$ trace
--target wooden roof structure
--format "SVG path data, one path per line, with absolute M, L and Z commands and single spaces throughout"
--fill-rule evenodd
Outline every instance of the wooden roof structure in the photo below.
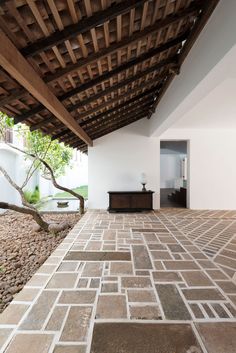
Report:
M 37 129 L 71 146 L 85 152 L 93 140 L 142 118 L 150 118 L 173 78 L 179 73 L 182 64 L 199 34 L 214 10 L 219 0 L 130 0 L 126 1 L 114 0 L 0 0 L 0 110 L 15 118 L 15 123 L 24 122 L 33 130 Z

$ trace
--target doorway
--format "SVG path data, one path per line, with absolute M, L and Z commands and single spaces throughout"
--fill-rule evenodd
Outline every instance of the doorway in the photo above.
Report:
M 181 140 L 176 141 L 170 140 L 164 140 L 160 142 L 160 208 L 170 207 L 187 208 L 187 195 L 188 171 L 187 173 L 188 155 L 187 151 L 188 149 L 188 145 L 187 141 Z

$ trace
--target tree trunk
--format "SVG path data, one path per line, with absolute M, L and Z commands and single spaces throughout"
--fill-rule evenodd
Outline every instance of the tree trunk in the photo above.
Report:
M 9 209 L 17 212 L 31 215 L 35 221 L 40 227 L 42 229 L 47 232 L 49 231 L 49 225 L 41 216 L 35 209 L 18 206 L 5 202 L 0 202 L 0 208 L 5 209 Z
M 46 168 L 49 172 L 50 173 L 52 182 L 54 186 L 58 189 L 69 193 L 78 199 L 79 199 L 80 203 L 80 213 L 81 215 L 84 214 L 84 197 L 70 189 L 62 186 L 58 184 L 54 175 L 54 173 L 52 169 L 48 163 L 43 160 L 43 159 L 32 153 L 27 152 L 17 147 L 10 144 L 7 144 L 14 149 L 15 149 L 41 162 Z

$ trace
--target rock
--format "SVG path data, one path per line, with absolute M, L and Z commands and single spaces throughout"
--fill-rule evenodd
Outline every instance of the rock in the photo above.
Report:
M 34 224 L 33 226 L 32 224 L 32 232 L 40 232 L 41 230 L 40 226 L 38 224 Z
M 38 260 L 37 258 L 37 262 L 40 266 L 41 265 L 46 261 L 47 257 L 48 256 L 41 256 Z
M 20 290 L 18 286 L 14 286 L 10 288 L 10 293 L 13 295 L 19 292 L 19 290 Z
M 57 233 L 62 230 L 60 224 L 52 223 L 49 225 L 49 231 L 52 233 Z
M 45 215 L 45 221 L 53 223 L 52 227 L 53 233 L 42 231 L 32 218 L 31 216 L 21 214 L 17 214 L 13 211 L 9 211 L 0 216 L 0 258 L 1 268 L 5 269 L 0 274 L 0 314 L 13 298 L 14 295 L 21 290 L 26 283 L 56 248 L 60 243 L 63 238 L 67 235 L 68 231 L 67 229 L 78 221 L 78 215 L 66 214 L 55 214 Z M 59 232 L 58 236 L 54 235 Z
M 8 295 L 4 298 L 3 298 L 2 302 L 5 303 L 5 304 L 10 302 L 13 298 L 13 296 L 12 295 Z

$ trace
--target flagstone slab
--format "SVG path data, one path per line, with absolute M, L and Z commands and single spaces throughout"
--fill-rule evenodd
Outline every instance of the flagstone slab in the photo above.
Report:
M 225 297 L 220 293 L 218 289 L 214 288 L 196 288 L 192 289 L 183 289 L 182 291 L 184 295 L 187 300 L 225 300 Z
M 95 323 L 93 334 L 91 349 L 91 353 L 103 353 L 107 352 L 112 353 L 165 353 L 184 353 L 191 352 L 202 353 L 202 350 L 192 329 L 189 324 L 154 324 L 120 323 Z
M 199 269 L 199 266 L 193 261 L 186 261 L 182 260 L 184 261 L 163 261 L 164 265 L 165 266 L 167 270 L 192 270 Z
M 156 287 L 157 293 L 160 299 L 161 303 L 166 319 L 173 320 L 191 320 L 191 316 L 176 286 L 172 284 L 157 284 Z
M 196 327 L 207 349 L 208 353 L 235 353 L 236 349 L 236 323 L 224 322 L 220 322 L 216 323 L 199 323 L 195 324 Z
M 68 309 L 68 306 L 56 306 L 53 311 L 51 316 L 47 324 L 46 329 L 46 330 L 53 331 L 58 331 L 61 329 L 63 322 L 64 319 Z
M 57 289 L 64 288 L 73 288 L 75 285 L 78 275 L 77 273 L 55 273 L 50 280 L 46 288 L 54 289 L 55 288 L 59 288 Z
M 84 345 L 56 345 L 53 351 L 53 353 L 85 353 L 86 351 L 86 346 Z
M 69 251 L 65 257 L 64 260 L 81 261 L 129 261 L 131 260 L 131 256 L 129 252 L 127 251 L 123 252 L 119 251 L 116 252 L 112 251 L 98 251 L 96 252 L 92 251 L 86 252 L 88 251 Z
M 132 275 L 133 273 L 133 269 L 132 262 L 112 262 L 111 265 L 110 270 L 110 274 L 111 276 L 116 275 Z
M 156 298 L 153 290 L 143 290 L 139 289 L 137 290 L 129 290 L 127 291 L 128 299 L 129 302 L 156 302 Z
M 143 306 L 133 305 L 129 307 L 130 313 L 130 317 L 131 319 L 144 320 L 158 320 L 162 319 L 161 313 L 159 307 L 156 305 L 145 305 Z
M 6 353 L 24 353 L 28 352 L 33 353 L 48 353 L 50 347 L 52 343 L 53 339 L 54 336 L 50 334 L 38 334 L 34 333 L 36 334 L 17 334 L 13 339 L 6 351 Z
M 59 299 L 59 304 L 90 304 L 94 303 L 96 295 L 96 291 L 94 290 L 64 290 L 66 291 L 62 291 L 62 293 Z
M 153 278 L 155 283 L 156 282 L 183 282 L 183 280 L 179 274 L 178 272 L 170 271 L 154 271 L 156 272 L 152 272 Z
M 0 350 L 1 348 L 5 343 L 12 332 L 14 330 L 10 328 L 0 328 Z
M 85 265 L 81 276 L 84 277 L 101 277 L 102 275 L 103 267 L 103 263 L 91 262 L 87 263 Z
M 30 311 L 23 322 L 20 326 L 20 329 L 27 330 L 37 330 L 41 329 L 48 315 L 48 314 L 56 300 L 58 296 L 59 292 L 57 291 L 43 291 L 41 295 L 39 297 L 37 301 L 32 307 Z
M 92 311 L 92 307 L 74 306 L 75 307 L 71 307 L 60 338 L 60 341 L 64 342 L 62 341 L 69 342 L 67 341 L 76 342 L 82 342 L 86 341 L 86 340 L 89 324 L 90 319 Z
M 152 265 L 146 246 L 142 245 L 134 245 L 132 246 L 133 260 L 135 269 L 152 269 Z
M 100 295 L 98 301 L 96 314 L 96 318 L 99 319 L 112 319 L 123 318 L 127 318 L 127 314 L 126 299 L 124 295 Z
M 0 325 L 15 325 L 19 323 L 26 311 L 29 307 L 29 305 L 23 304 L 13 304 L 12 302 L 12 304 L 8 306 L 0 316 Z
M 121 286 L 125 288 L 147 288 L 152 287 L 152 285 L 151 280 L 147 277 L 123 277 L 121 281 Z
M 205 275 L 203 271 L 183 271 L 185 272 L 181 272 L 181 274 L 188 285 L 188 286 L 192 287 L 193 286 L 201 286 L 199 287 L 206 286 L 214 286 L 213 282 Z

